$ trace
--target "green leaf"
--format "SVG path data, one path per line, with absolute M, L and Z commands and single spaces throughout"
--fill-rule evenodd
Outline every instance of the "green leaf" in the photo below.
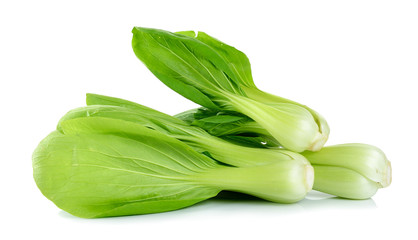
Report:
M 110 134 L 132 139 L 138 141 L 147 141 L 150 139 L 156 139 L 156 141 L 161 141 L 160 145 L 171 144 L 177 145 L 179 149 L 184 148 L 183 151 L 177 150 L 170 154 L 179 157 L 184 157 L 184 152 L 189 152 L 197 158 L 198 154 L 185 144 L 176 139 L 165 134 L 151 129 L 147 127 L 137 123 L 118 119 L 102 117 L 95 117 L 93 118 L 78 118 L 67 120 L 61 122 L 62 132 L 68 135 L 74 135 L 86 133 Z M 215 163 L 206 159 L 200 161 L 193 161 L 193 165 L 199 165 L 198 168 L 203 168 L 208 166 L 213 167 Z
M 191 125 L 197 126 L 203 129 L 208 132 L 212 135 L 217 136 L 222 136 L 238 134 L 245 133 L 252 133 L 252 137 L 256 136 L 261 138 L 266 140 L 260 142 L 269 142 L 269 147 L 271 143 L 277 147 L 277 141 L 272 138 L 268 132 L 258 124 L 248 117 L 244 115 L 238 113 L 230 112 L 223 112 L 202 108 L 197 109 L 192 109 L 174 116 L 186 122 Z
M 210 123 L 220 123 L 227 124 L 239 121 L 240 120 L 244 119 L 244 118 L 240 116 L 222 115 L 216 115 L 218 116 L 213 116 L 202 119 L 199 121 Z
M 202 42 L 213 48 L 219 55 L 223 57 L 226 62 L 227 62 L 237 78 L 238 81 L 243 85 L 247 87 L 255 87 L 252 76 L 250 62 L 248 58 L 244 53 L 233 47 L 224 43 L 213 37 L 203 32 L 198 32 L 197 34 L 193 31 L 184 31 L 176 33 L 182 34 L 186 36 L 193 37 Z
M 225 135 L 227 136 L 222 136 L 222 139 L 224 139 L 235 144 L 237 144 L 243 146 L 255 148 L 264 148 L 277 147 L 277 143 L 273 141 L 268 141 L 264 138 L 260 136 L 256 136 L 236 135 Z
M 143 110 L 148 111 L 150 108 L 147 107 L 136 103 L 134 102 L 119 98 L 111 97 L 103 95 L 95 94 L 91 93 L 87 93 L 86 96 L 86 103 L 88 106 L 91 105 L 104 105 L 117 106 L 124 107 L 136 110 L 140 110 L 141 111 Z
M 175 115 L 175 117 L 190 124 L 195 121 L 200 121 L 200 120 L 204 121 L 209 118 L 208 122 L 211 122 L 210 118 L 215 117 L 222 115 L 227 117 L 221 120 L 215 120 L 214 118 L 214 121 L 221 121 L 225 123 L 228 123 L 238 121 L 242 119 L 243 118 L 248 118 L 246 116 L 236 112 L 224 112 L 206 108 L 200 107 L 202 108 L 191 109 L 181 113 Z
M 195 38 L 197 34 L 195 33 L 197 32 L 193 31 L 189 30 L 191 31 L 179 31 L 174 33 L 179 34 L 187 36 L 193 38 Z
M 62 122 L 64 133 L 56 131 L 43 140 L 33 154 L 34 178 L 42 193 L 62 209 L 74 215 L 87 218 L 141 214 L 173 210 L 185 207 L 214 196 L 220 191 L 215 188 L 211 188 L 189 181 L 190 176 L 217 166 L 212 160 L 197 153 L 182 143 L 144 127 L 132 126 L 128 123 L 119 123 L 120 120 L 93 118 L 80 118 Z
M 177 114 L 173 116 L 185 122 L 190 125 L 191 125 L 194 120 L 195 122 L 195 116 L 196 112 L 200 109 L 191 109 Z
M 169 122 L 173 122 L 180 125 L 187 125 L 182 121 L 172 117 L 172 116 L 153 109 L 134 102 L 133 102 L 119 98 L 111 97 L 97 94 L 87 93 L 86 96 L 86 102 L 88 106 L 101 105 L 116 106 L 122 108 L 113 108 L 117 111 L 124 111 L 129 112 L 130 115 L 137 115 L 141 116 L 145 115 L 149 118 L 155 118 Z M 105 106 L 98 106 L 99 109 Z
M 89 118 L 98 117 L 122 120 L 141 125 L 146 127 L 177 138 L 183 137 L 188 138 L 191 136 L 204 138 L 205 136 L 210 137 L 208 133 L 201 129 L 189 125 L 183 121 L 174 117 L 136 103 L 121 99 L 94 94 L 87 94 L 87 102 L 90 106 L 73 109 L 64 116 L 61 119 L 58 124 L 57 129 L 61 130 L 61 123 L 66 120 L 78 118 Z
M 222 91 L 243 94 L 242 90 L 237 86 L 236 77 L 226 61 L 211 47 L 193 38 L 181 34 L 177 34 L 161 30 L 136 27 L 132 30 L 133 34 L 132 45 L 136 55 L 149 69 L 156 76 L 164 83 L 175 91 L 187 98 L 203 106 L 216 109 L 220 103 L 225 97 Z M 212 98 L 218 98 L 218 102 L 217 100 Z

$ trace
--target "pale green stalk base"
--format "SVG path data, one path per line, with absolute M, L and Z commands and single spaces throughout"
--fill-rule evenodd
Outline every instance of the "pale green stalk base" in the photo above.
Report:
M 345 198 L 354 199 L 366 199 L 372 197 L 377 191 L 381 187 L 377 182 L 372 181 L 360 174 L 352 170 L 344 168 L 339 167 L 327 166 L 323 166 L 313 165 L 314 169 L 315 177 L 313 189 L 326 193 L 334 195 Z
M 282 103 L 289 103 L 297 105 L 302 107 L 309 111 L 313 116 L 315 120 L 320 128 L 320 132 L 327 136 L 329 136 L 330 130 L 329 126 L 325 118 L 315 111 L 307 106 L 291 100 L 262 91 L 256 88 L 251 88 L 243 86 L 241 86 L 241 87 L 249 98 L 269 104 Z
M 237 168 L 229 167 L 214 169 L 207 172 L 194 176 L 193 180 L 202 184 L 213 187 L 225 190 L 237 191 L 259 197 L 270 201 L 282 203 L 292 203 L 302 200 L 312 188 L 314 180 L 314 171 L 312 166 L 295 161 L 284 161 L 261 166 Z
M 386 177 L 386 182 L 382 183 L 381 182 L 382 186 L 382 187 L 386 187 L 390 185 L 392 181 L 392 171 L 391 162 L 389 161 L 387 161 L 388 166 L 387 164 Z
M 323 142 L 318 126 L 309 111 L 297 105 L 285 103 L 280 103 L 273 106 L 252 100 L 252 99 L 240 96 L 224 93 L 230 100 L 230 104 L 235 108 L 235 110 L 244 114 L 251 118 L 264 128 L 285 148 L 296 152 L 300 152 L 311 149 L 312 150 L 316 150 L 323 146 L 318 145 L 318 142 Z
M 255 87 L 251 87 L 241 86 L 244 91 L 248 97 L 256 101 L 259 101 L 273 106 L 277 105 L 280 109 L 280 103 L 287 103 L 299 106 L 309 111 L 312 115 L 319 128 L 320 134 L 316 137 L 311 146 L 306 150 L 315 151 L 319 151 L 327 141 L 329 136 L 330 130 L 329 126 L 324 117 L 323 117 L 318 113 L 305 105 L 299 103 L 288 99 L 284 98 L 262 91 Z
M 199 152 L 203 152 L 207 151 L 214 158 L 219 161 L 233 166 L 242 167 L 247 167 L 270 164 L 280 161 L 298 161 L 306 165 L 310 165 L 309 161 L 303 156 L 294 152 L 282 149 L 272 149 L 249 147 L 240 146 L 216 137 L 210 136 L 189 137 L 185 136 L 178 136 L 177 138 L 181 140 Z
M 350 169 L 377 183 L 382 187 L 386 187 L 390 185 L 392 177 L 391 165 L 384 153 L 376 147 L 366 144 L 353 143 L 349 144 L 343 144 L 325 147 L 320 152 L 310 152 L 308 151 L 300 153 L 307 158 L 311 164 L 316 165 L 341 167 Z

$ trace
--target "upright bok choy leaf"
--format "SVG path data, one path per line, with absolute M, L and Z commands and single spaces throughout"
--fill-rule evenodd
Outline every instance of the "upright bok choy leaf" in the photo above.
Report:
M 207 108 L 228 111 L 233 111 L 241 113 L 253 119 L 274 137 L 285 148 L 298 152 L 306 150 L 319 150 L 325 142 L 324 137 L 312 113 L 304 107 L 288 102 L 267 103 L 254 99 L 249 98 L 242 87 L 242 82 L 251 83 L 252 79 L 248 78 L 249 70 L 243 63 L 240 68 L 230 63 L 240 59 L 228 59 L 215 48 L 193 37 L 182 34 L 173 33 L 161 30 L 135 27 L 133 31 L 132 47 L 136 55 L 148 68 L 158 78 L 169 87 L 185 97 Z M 244 81 L 240 75 L 242 71 L 247 76 Z
M 215 38 L 214 38 L 203 32 L 199 32 L 196 34 L 192 31 L 178 32 L 180 33 L 195 38 L 211 47 L 227 62 L 237 78 L 238 84 L 243 91 L 245 92 L 246 96 L 254 100 L 272 105 L 276 105 L 280 108 L 280 103 L 291 103 L 303 107 L 311 113 L 319 127 L 319 131 L 321 132 L 321 137 L 316 146 L 315 146 L 310 150 L 319 150 L 325 143 L 328 138 L 330 131 L 328 124 L 324 118 L 318 113 L 305 105 L 303 105 L 294 101 L 271 94 L 265 92 L 257 88 L 253 81 L 250 64 L 249 60 L 245 54 L 237 49 L 222 42 Z
M 311 170 L 299 161 L 284 161 L 268 165 L 244 168 L 227 167 L 219 164 L 210 158 L 195 151 L 181 141 L 135 123 L 109 118 L 96 117 L 94 118 L 78 118 L 61 121 L 59 130 L 54 131 L 41 142 L 33 154 L 33 167 L 35 180 L 42 193 L 60 208 L 76 216 L 88 218 L 153 213 L 173 210 L 189 206 L 217 195 L 222 190 L 230 190 L 246 193 L 275 202 L 293 202 L 302 199 L 312 185 Z

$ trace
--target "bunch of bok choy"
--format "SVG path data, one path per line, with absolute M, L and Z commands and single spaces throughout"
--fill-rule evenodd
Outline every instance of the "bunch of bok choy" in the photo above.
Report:
M 135 27 L 133 31 L 132 47 L 136 55 L 159 80 L 176 92 L 202 106 L 173 116 L 127 100 L 95 94 L 87 94 L 87 106 L 71 110 L 60 119 L 55 130 L 42 140 L 33 153 L 33 169 L 35 182 L 43 194 L 60 208 L 76 216 L 90 218 L 153 213 L 169 211 L 187 207 L 215 196 L 221 191 L 226 190 L 239 192 L 277 203 L 292 203 L 302 200 L 311 189 L 350 199 L 363 199 L 372 197 L 379 188 L 388 187 L 391 182 L 391 166 L 384 153 L 374 146 L 356 143 L 325 146 L 330 130 L 326 120 L 318 113 L 305 105 L 267 93 L 257 88 L 253 82 L 249 60 L 244 53 L 202 32 L 185 31 L 174 33 L 163 30 Z

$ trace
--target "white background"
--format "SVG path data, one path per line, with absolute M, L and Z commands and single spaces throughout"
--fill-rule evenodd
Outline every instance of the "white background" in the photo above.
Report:
M 418 122 L 417 106 L 418 54 L 418 1 L 216 1 L 38 1 L 0 1 L 0 80 L 1 114 L 0 216 L 6 223 L 1 224 L 0 239 L 7 239 L 147 239 L 169 238 L 174 239 L 238 238 L 265 239 L 388 239 L 416 239 L 417 214 Z M 260 201 L 237 201 L 225 199 L 210 200 L 189 208 L 167 213 L 138 216 L 89 220 L 76 218 L 60 210 L 40 193 L 32 178 L 31 155 L 38 142 L 53 130 L 59 118 L 69 110 L 84 105 L 85 93 L 91 92 L 129 99 L 170 114 L 197 106 L 167 88 L 154 77 L 133 54 L 130 43 L 132 26 L 160 28 L 172 31 L 200 29 L 245 52 L 252 62 L 254 80 L 260 89 L 307 104 L 327 118 L 331 128 L 331 134 L 328 145 L 349 142 L 363 142 L 381 147 L 393 164 L 393 183 L 389 188 L 380 190 L 371 200 L 355 201 L 337 199 L 315 200 L 315 194 L 297 204 L 283 205 Z

